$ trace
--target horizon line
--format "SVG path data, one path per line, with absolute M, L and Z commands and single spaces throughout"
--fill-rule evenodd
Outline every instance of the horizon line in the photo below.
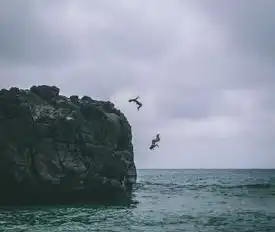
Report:
M 135 168 L 138 170 L 275 170 L 275 166 L 274 168 Z

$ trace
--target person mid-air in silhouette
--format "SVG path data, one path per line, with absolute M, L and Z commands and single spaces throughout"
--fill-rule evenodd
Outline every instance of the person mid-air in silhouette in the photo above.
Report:
M 152 144 L 154 144 L 160 141 L 160 136 L 159 132 L 156 136 L 156 138 L 152 139 Z
M 159 147 L 159 145 L 157 144 L 160 140 L 160 136 L 159 132 L 156 136 L 156 138 L 152 139 L 152 143 L 150 147 L 150 150 L 154 149 L 155 147 Z
M 129 99 L 129 102 L 134 102 L 138 105 L 137 110 L 139 110 L 142 106 L 142 104 L 139 100 L 138 102 L 139 97 L 138 95 L 138 97 L 131 99 Z
M 155 147 L 159 147 L 159 145 L 157 144 L 152 144 L 149 148 L 150 150 L 154 150 Z

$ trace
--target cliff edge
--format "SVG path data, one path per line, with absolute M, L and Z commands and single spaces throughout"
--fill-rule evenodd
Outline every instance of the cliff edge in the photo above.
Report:
M 59 95 L 59 89 L 54 86 L 40 85 L 42 86 L 33 86 L 28 90 L 23 90 L 13 87 L 8 90 L 2 89 L 0 93 L 0 204 L 75 203 L 84 201 L 93 202 L 113 200 L 122 196 L 127 196 L 131 195 L 133 185 L 136 181 L 136 168 L 134 162 L 131 127 L 126 118 L 111 102 L 97 101 L 85 96 L 80 99 L 76 96 L 67 97 Z

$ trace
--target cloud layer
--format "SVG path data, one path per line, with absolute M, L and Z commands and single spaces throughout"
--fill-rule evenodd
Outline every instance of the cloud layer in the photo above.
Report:
M 59 86 L 63 94 L 89 95 L 94 98 L 113 101 L 126 115 L 132 125 L 135 151 L 135 158 L 138 168 L 275 168 L 275 92 L 275 49 L 274 45 L 275 31 L 274 1 L 266 0 L 222 1 L 217 0 L 201 1 L 197 0 L 167 1 L 162 0 L 134 1 L 118 0 L 114 2 L 103 0 L 79 0 L 41 1 L 27 0 L 23 3 L 19 0 L 2 0 L 0 4 L 0 87 L 18 86 L 26 89 L 35 84 L 53 84 Z M 152 138 L 158 131 L 161 135 L 160 148 L 150 152 L 148 147 Z M 144 106 L 138 113 L 133 104 L 128 104 L 128 99 L 137 95 L 141 96 Z

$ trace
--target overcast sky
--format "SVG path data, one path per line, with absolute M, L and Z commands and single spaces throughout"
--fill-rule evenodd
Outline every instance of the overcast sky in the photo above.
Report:
M 27 88 L 35 84 L 57 85 L 65 95 L 88 95 L 96 99 L 113 101 L 125 114 L 132 125 L 136 164 L 138 168 L 275 168 L 275 0 L 269 0 L 114 0 L 44 0 L 0 0 L 0 87 L 8 88 L 12 86 Z M 158 131 L 161 135 L 160 147 L 152 152 L 148 148 L 152 139 Z M 144 107 L 138 112 L 135 105 L 128 102 L 128 98 L 140 95 Z

